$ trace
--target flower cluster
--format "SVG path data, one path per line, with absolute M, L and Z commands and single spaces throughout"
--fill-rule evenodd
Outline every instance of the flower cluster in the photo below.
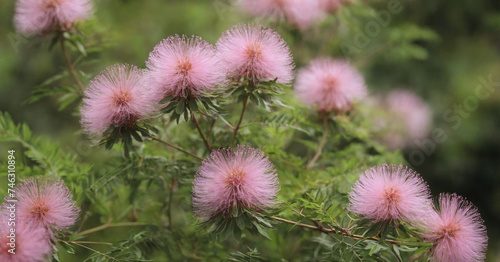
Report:
M 376 117 L 373 122 L 380 134 L 377 139 L 385 145 L 391 150 L 409 148 L 414 147 L 415 142 L 426 138 L 430 130 L 431 122 L 431 112 L 429 107 L 423 100 L 410 90 L 400 89 L 396 89 L 387 94 L 385 97 L 375 97 L 373 100 L 375 108 L 379 108 L 382 113 L 382 117 Z
M 158 98 L 145 82 L 144 71 L 134 66 L 128 65 L 115 65 L 107 68 L 92 80 L 85 92 L 84 104 L 81 108 L 81 113 L 82 117 L 81 121 L 84 128 L 89 134 L 100 135 L 109 128 L 113 126 L 126 126 L 131 127 L 135 125 L 137 121 L 149 118 L 155 111 L 159 107 L 157 106 Z
M 204 160 L 195 177 L 193 189 L 193 201 L 194 211 L 200 219 L 209 219 L 219 214 L 226 215 L 231 214 L 234 209 L 248 209 L 259 210 L 268 208 L 272 206 L 277 194 L 278 188 L 278 183 L 277 174 L 272 163 L 269 160 L 260 150 L 245 146 L 239 146 L 235 149 L 222 149 L 211 153 L 210 157 Z
M 329 58 L 321 58 L 312 61 L 304 68 L 299 70 L 294 87 L 295 93 L 300 100 L 305 104 L 310 105 L 315 105 L 319 111 L 328 112 L 341 112 L 348 111 L 354 102 L 365 97 L 367 92 L 362 75 L 347 62 L 342 60 L 333 60 Z
M 215 47 L 199 37 L 171 36 L 159 43 L 150 54 L 146 64 L 148 68 L 145 71 L 129 65 L 116 65 L 107 68 L 91 81 L 85 93 L 84 104 L 81 108 L 81 123 L 87 133 L 100 137 L 111 127 L 121 127 L 134 128 L 137 123 L 147 120 L 161 108 L 160 101 L 167 97 L 173 97 L 179 99 L 195 98 L 208 95 L 213 91 L 218 89 L 229 79 L 238 81 L 242 78 L 252 79 L 252 84 L 259 80 L 266 81 L 275 80 L 279 83 L 290 83 L 293 78 L 294 63 L 289 48 L 283 39 L 273 30 L 260 25 L 237 25 L 223 33 Z
M 315 23 L 324 19 L 326 13 L 336 13 L 341 4 L 341 0 L 306 0 L 308 1 L 300 0 L 243 0 L 241 3 L 241 10 L 254 16 L 269 17 L 276 19 L 284 18 L 293 26 L 301 30 L 305 30 Z
M 433 207 L 428 187 L 424 180 L 415 172 L 402 166 L 384 165 L 376 166 L 366 170 L 353 187 L 350 194 L 350 210 L 368 219 L 376 221 L 394 221 L 401 220 L 421 226 L 424 231 L 422 238 L 427 241 L 433 243 L 432 255 L 436 261 L 464 261 L 475 261 L 483 259 L 487 244 L 486 230 L 476 207 L 456 194 L 441 194 L 439 198 L 439 206 Z
M 77 20 L 86 19 L 91 15 L 92 5 L 89 0 L 18 0 L 16 3 L 16 13 L 14 18 L 14 22 L 17 32 L 28 35 L 33 34 L 42 34 L 57 30 L 67 30 L 73 27 L 73 23 Z
M 51 252 L 53 248 L 50 240 L 59 230 L 67 229 L 74 225 L 79 215 L 79 209 L 72 200 L 72 195 L 70 191 L 63 181 L 45 177 L 29 178 L 16 186 L 15 190 L 17 199 L 16 203 L 16 214 L 14 227 L 16 236 L 16 245 L 15 254 L 10 253 L 8 248 L 3 242 L 0 248 L 0 261 L 10 262 L 39 261 L 44 261 Z M 0 210 L 0 221 L 8 221 L 8 201 L 5 201 Z M 8 223 L 0 223 L 0 235 L 7 236 L 12 229 Z

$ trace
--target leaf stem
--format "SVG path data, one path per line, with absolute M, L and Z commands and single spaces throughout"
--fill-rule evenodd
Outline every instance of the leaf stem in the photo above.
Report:
M 70 73 L 74 79 L 76 83 L 82 94 L 83 96 L 85 89 L 77 74 L 69 57 L 68 51 L 67 51 L 65 43 L 65 38 L 62 34 L 60 37 L 61 48 L 67 66 Z
M 173 148 L 177 150 L 193 157 L 201 161 L 203 161 L 203 158 L 198 156 L 175 145 L 161 139 L 155 136 L 150 136 L 150 138 L 161 143 Z
M 209 153 L 212 151 L 212 148 L 206 137 L 201 128 L 201 127 L 198 122 L 195 116 L 194 112 L 191 112 L 193 122 L 195 125 L 201 137 L 204 142 L 207 149 Z

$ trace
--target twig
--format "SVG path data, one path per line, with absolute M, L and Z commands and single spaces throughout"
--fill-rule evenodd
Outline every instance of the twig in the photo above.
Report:
M 167 209 L 168 219 L 168 228 L 169 228 L 171 232 L 173 229 L 172 225 L 171 210 L 173 196 L 173 192 L 176 180 L 174 175 L 172 175 L 172 179 L 170 185 L 169 200 Z
M 69 71 L 76 83 L 82 94 L 84 94 L 85 89 L 77 74 L 69 57 L 65 44 L 65 39 L 63 35 L 61 35 L 60 38 L 61 47 L 63 55 Z
M 108 222 L 107 223 L 100 226 L 83 231 L 78 234 L 81 235 L 86 235 L 100 231 L 108 228 L 115 227 L 137 226 L 142 226 L 147 225 L 146 223 L 130 222 L 125 222 L 112 224 Z
M 235 128 L 234 127 L 234 132 L 232 142 L 232 146 L 234 146 L 238 132 L 239 128 L 240 130 L 241 124 L 243 119 L 247 104 L 249 95 L 247 94 L 246 94 L 243 99 L 243 105 L 239 120 Z
M 306 169 L 311 169 L 312 167 L 320 157 L 322 153 L 322 151 L 325 145 L 327 140 L 328 130 L 328 125 L 327 127 L 328 122 L 328 118 L 326 117 L 324 117 L 323 122 L 323 135 L 319 144 L 318 147 L 317 151 L 315 155 L 308 164 Z
M 173 148 L 179 151 L 189 155 L 201 161 L 203 161 L 203 158 L 196 155 L 179 147 L 161 139 L 155 136 L 150 136 L 150 138 L 161 143 Z
M 99 251 L 86 246 L 78 243 L 79 242 L 71 241 L 70 243 L 74 244 L 89 250 L 104 256 L 116 261 L 119 261 L 115 258 L 110 256 L 103 253 Z M 65 242 L 66 243 L 68 244 L 69 243 Z
M 346 231 L 335 231 L 337 230 L 327 228 L 322 225 L 320 226 L 315 226 L 301 223 L 274 216 L 270 216 L 271 219 L 285 223 L 302 227 L 322 232 L 323 233 L 330 234 L 332 233 L 349 237 L 356 240 L 365 239 L 370 240 L 374 240 L 378 242 L 382 242 L 381 238 L 373 237 L 367 237 L 360 235 L 352 234 Z M 401 244 L 401 242 L 393 240 L 386 239 L 383 241 L 387 242 L 395 244 Z
M 202 130 L 195 116 L 194 112 L 191 112 L 192 119 L 201 137 L 204 142 L 207 149 L 209 153 L 212 151 L 212 148 Z

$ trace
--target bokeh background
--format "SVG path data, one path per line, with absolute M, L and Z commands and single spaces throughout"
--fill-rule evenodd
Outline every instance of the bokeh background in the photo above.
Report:
M 369 5 L 371 9 L 353 7 L 350 13 L 340 18 L 330 18 L 305 32 L 298 32 L 281 23 L 258 20 L 275 27 L 293 47 L 292 51 L 298 68 L 317 56 L 343 57 L 352 61 L 365 75 L 371 93 L 376 94 L 400 87 L 411 88 L 429 104 L 433 112 L 433 127 L 444 130 L 446 138 L 439 142 L 425 142 L 425 148 L 409 150 L 403 152 L 410 165 L 420 173 L 429 184 L 434 195 L 440 192 L 454 192 L 466 197 L 478 207 L 487 226 L 489 241 L 487 261 L 500 261 L 500 2 L 492 0 L 477 1 L 400 1 L 403 11 L 393 15 L 387 26 L 381 28 L 380 34 L 370 38 L 370 43 L 354 55 L 342 51 L 341 45 L 350 42 L 368 21 L 373 20 L 373 11 L 387 10 L 387 1 L 355 1 L 356 5 Z M 90 54 L 79 68 L 91 77 L 107 66 L 116 63 L 128 63 L 143 67 L 149 53 L 159 41 L 172 34 L 198 35 L 212 43 L 218 39 L 221 33 L 236 23 L 257 20 L 242 13 L 228 0 L 96 0 L 94 18 L 91 27 L 99 32 L 87 36 L 100 45 L 103 51 Z M 0 2 L 0 111 L 9 112 L 15 121 L 27 123 L 36 134 L 52 137 L 84 157 L 92 157 L 92 150 L 75 138 L 80 131 L 79 117 L 72 114 L 77 105 L 73 104 L 63 110 L 58 110 L 57 96 L 44 98 L 35 102 L 29 101 L 33 90 L 51 76 L 58 74 L 65 65 L 59 48 L 50 48 L 50 39 L 26 38 L 16 34 L 13 26 L 14 0 Z M 423 29 L 410 41 L 414 48 L 402 49 L 398 40 L 416 26 Z M 483 79 L 489 80 L 491 91 L 487 98 L 478 100 L 474 90 L 484 83 Z M 341 24 L 350 18 L 352 25 Z M 331 29 L 340 20 L 340 28 Z

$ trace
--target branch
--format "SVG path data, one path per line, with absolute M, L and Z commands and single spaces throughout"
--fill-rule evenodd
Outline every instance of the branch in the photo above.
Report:
M 112 224 L 108 222 L 107 223 L 100 226 L 83 231 L 78 234 L 81 235 L 87 235 L 93 233 L 112 227 L 117 227 L 136 226 L 141 226 L 148 225 L 147 223 L 129 222 L 116 223 Z
M 203 161 L 203 158 L 196 155 L 179 147 L 161 139 L 155 136 L 150 136 L 150 138 L 161 143 L 173 148 L 179 151 L 189 155 L 201 161 Z
M 270 216 L 269 219 L 270 218 L 277 221 L 297 226 L 314 230 L 324 233 L 329 234 L 329 235 L 333 233 L 334 234 L 341 235 L 357 240 L 363 239 L 368 240 L 374 240 L 378 242 L 382 242 L 381 238 L 373 237 L 367 237 L 360 235 L 352 234 L 347 231 L 348 230 L 340 231 L 336 230 L 332 228 L 330 229 L 323 226 L 320 222 L 316 221 L 315 221 L 317 225 L 315 226 L 301 223 L 274 216 Z M 387 242 L 395 244 L 401 244 L 401 242 L 393 240 L 386 239 L 383 241 Z
M 322 153 L 322 151 L 325 145 L 327 140 L 328 128 L 327 123 L 328 125 L 328 118 L 326 117 L 324 117 L 323 122 L 323 135 L 318 147 L 317 151 L 315 155 L 311 161 L 308 164 L 306 168 L 307 169 L 311 169 L 312 167 L 320 157 Z
M 207 149 L 209 153 L 212 151 L 212 148 L 202 130 L 195 116 L 194 112 L 191 112 L 192 118 L 193 121 L 201 137 L 204 142 Z
M 239 130 L 243 119 L 247 104 L 249 95 L 247 94 L 246 94 L 243 99 L 243 105 L 239 120 L 236 127 L 234 129 L 234 133 L 232 141 L 232 145 L 233 147 L 237 136 L 238 130 Z
M 61 35 L 60 38 L 61 47 L 64 58 L 67 66 L 70 73 L 74 79 L 76 83 L 82 94 L 84 94 L 85 89 L 77 74 L 69 57 L 65 44 L 65 39 L 63 35 Z

